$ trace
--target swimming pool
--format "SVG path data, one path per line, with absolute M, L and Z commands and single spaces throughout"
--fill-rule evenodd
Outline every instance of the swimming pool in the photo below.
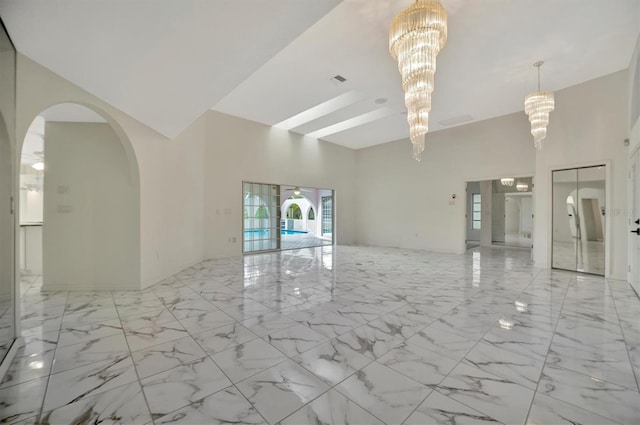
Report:
M 269 229 L 255 229 L 251 230 L 245 230 L 244 232 L 245 238 L 248 237 L 254 237 L 263 235 L 267 235 L 269 233 Z M 284 235 L 307 234 L 309 232 L 305 231 L 291 230 L 281 229 L 280 234 Z

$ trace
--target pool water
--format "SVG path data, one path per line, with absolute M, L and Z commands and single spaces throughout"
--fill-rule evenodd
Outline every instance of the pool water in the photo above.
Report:
M 244 232 L 245 236 L 250 236 L 265 235 L 269 233 L 269 229 L 256 229 L 252 230 L 245 230 Z M 289 230 L 281 229 L 280 233 L 283 235 L 305 234 L 309 233 L 307 231 Z

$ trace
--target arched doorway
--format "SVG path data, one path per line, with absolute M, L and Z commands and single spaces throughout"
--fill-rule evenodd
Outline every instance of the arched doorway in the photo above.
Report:
M 140 199 L 138 167 L 128 141 L 122 137 L 122 131 L 113 127 L 104 115 L 86 106 L 72 103 L 64 103 L 47 108 L 35 118 L 25 136 L 21 151 L 20 194 L 20 267 L 25 276 L 42 276 L 41 282 L 33 278 L 34 290 L 40 283 L 43 291 L 62 290 L 127 290 L 140 288 Z

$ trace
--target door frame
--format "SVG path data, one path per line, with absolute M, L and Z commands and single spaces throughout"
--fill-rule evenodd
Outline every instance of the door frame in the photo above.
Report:
M 636 205 L 635 194 L 633 193 L 632 170 L 633 160 L 636 155 L 640 161 L 640 146 L 636 146 L 629 154 L 628 167 L 628 195 L 627 193 L 629 215 L 628 220 L 628 231 L 634 227 L 635 227 L 633 212 Z M 633 256 L 635 256 L 637 252 L 636 243 L 640 243 L 640 240 L 628 236 L 628 262 L 627 281 L 638 297 L 640 297 L 640 288 L 635 288 L 633 284 L 633 277 L 634 267 L 632 266 Z M 638 270 L 638 274 L 640 274 L 640 259 L 638 259 L 638 264 L 635 265 Z M 640 170 L 637 170 L 639 176 L 640 178 Z
M 553 172 L 557 171 L 600 166 L 605 165 L 605 198 L 606 202 L 605 209 L 605 236 L 604 240 L 605 246 L 605 267 L 604 278 L 611 278 L 611 263 L 612 259 L 610 254 L 611 244 L 611 221 L 612 167 L 612 161 L 608 159 L 602 160 L 596 160 L 567 164 L 561 166 L 557 165 L 549 167 L 547 175 L 549 180 L 549 204 L 547 212 L 548 225 L 546 230 L 547 240 L 547 262 L 549 270 L 566 270 L 564 269 L 554 269 L 553 267 Z M 575 272 L 589 274 L 584 272 L 579 272 Z

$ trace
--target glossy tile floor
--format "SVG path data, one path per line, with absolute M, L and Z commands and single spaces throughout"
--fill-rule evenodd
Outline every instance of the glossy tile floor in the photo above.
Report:
M 26 279 L 23 285 L 22 312 L 26 344 L 0 387 L 0 422 L 27 424 L 133 423 L 240 424 L 332 424 L 527 423 L 640 424 L 640 301 L 626 283 L 570 273 L 535 269 L 530 265 L 528 249 L 478 248 L 462 256 L 408 250 L 336 246 L 202 262 L 142 292 L 40 293 L 37 279 Z

